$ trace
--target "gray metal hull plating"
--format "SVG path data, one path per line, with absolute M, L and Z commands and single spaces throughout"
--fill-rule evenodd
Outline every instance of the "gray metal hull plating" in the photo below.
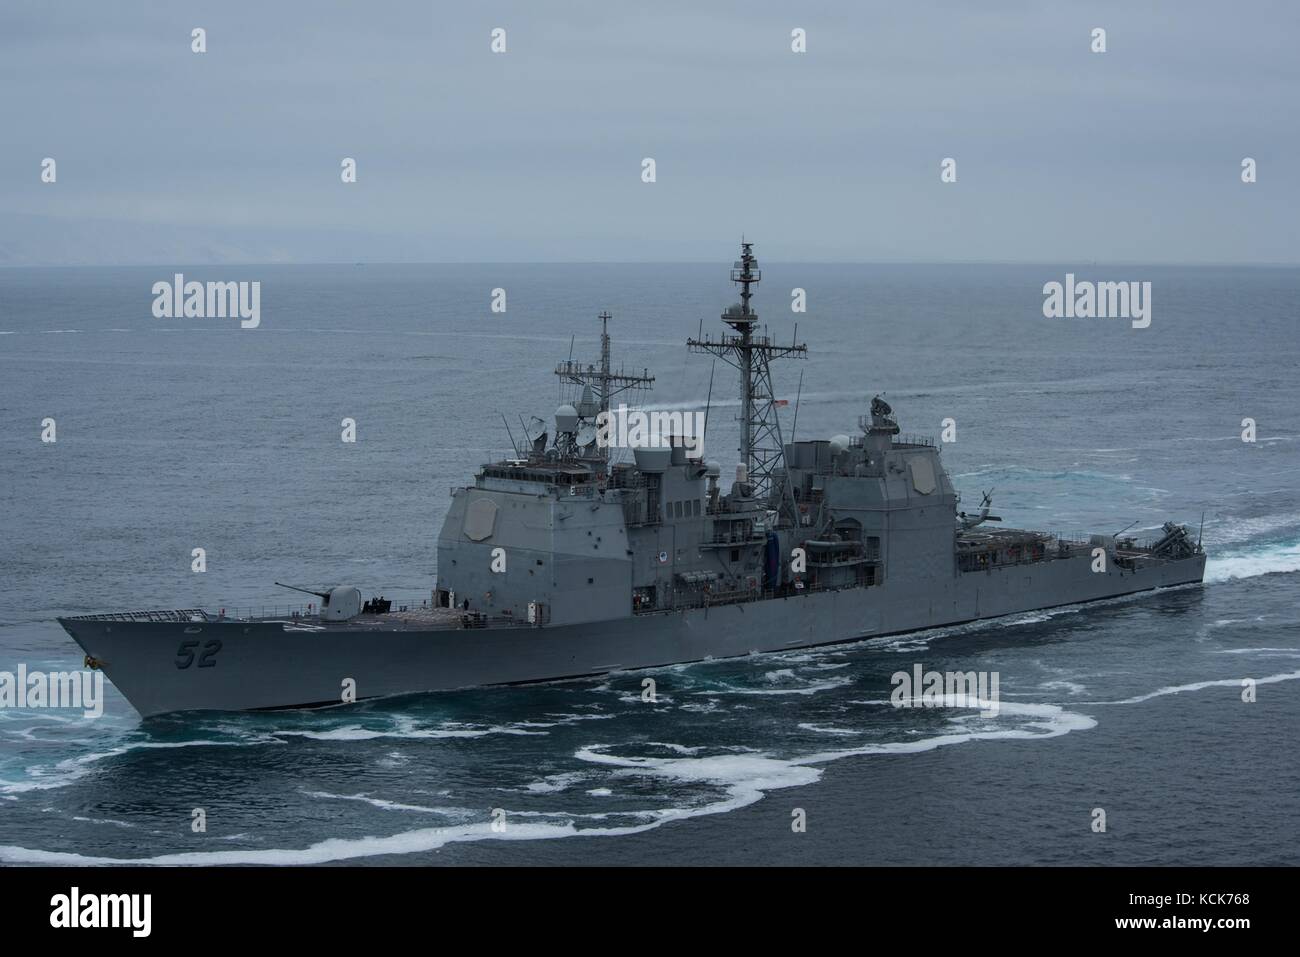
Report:
M 310 631 L 277 623 L 223 620 L 195 624 L 59 619 L 63 626 L 143 716 L 194 710 L 248 710 L 341 703 L 345 681 L 353 681 L 357 699 L 498 684 L 546 681 L 610 672 L 844 642 L 990 618 L 1202 581 L 1206 556 L 1199 555 L 1138 570 L 1092 573 L 1087 555 L 1002 567 L 925 582 L 889 582 L 873 587 L 811 592 L 784 598 L 652 614 L 566 626 L 358 632 L 344 628 Z M 184 641 L 207 643 L 216 640 L 221 648 L 202 665 L 178 666 L 178 647 Z

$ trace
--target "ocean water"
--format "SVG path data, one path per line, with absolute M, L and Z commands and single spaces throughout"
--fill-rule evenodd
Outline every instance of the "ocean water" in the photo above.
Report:
M 969 504 L 988 488 L 1006 524 L 1056 531 L 1156 530 L 1168 518 L 1202 528 L 1210 558 L 1205 585 L 859 644 L 658 669 L 658 702 L 641 701 L 641 673 L 535 687 L 413 696 L 313 712 L 176 716 L 143 722 L 110 686 L 102 718 L 64 711 L 0 709 L 0 862 L 17 863 L 685 864 L 690 863 L 974 864 L 1297 864 L 1300 780 L 1300 427 L 1299 269 L 1222 267 L 766 265 L 756 305 L 775 337 L 806 339 L 810 355 L 775 370 L 791 427 L 800 372 L 799 437 L 850 432 L 873 393 L 885 392 L 906 431 L 938 435 L 943 418 L 956 419 L 957 441 L 943 446 L 943 460 Z M 436 534 L 452 488 L 510 446 L 502 420 L 552 412 L 558 360 L 597 357 L 598 311 L 611 310 L 616 362 L 653 371 L 655 407 L 702 407 L 712 365 L 682 345 L 734 298 L 723 264 L 0 269 L 0 671 L 77 669 L 82 657 L 54 616 L 125 608 L 270 606 L 294 600 L 272 582 L 349 583 L 390 595 L 423 595 L 434 580 Z M 179 270 L 189 279 L 261 281 L 261 326 L 242 330 L 233 319 L 153 319 L 151 286 Z M 1042 317 L 1043 282 L 1079 279 L 1152 281 L 1153 323 Z M 890 708 L 891 674 L 923 668 L 999 672 L 1001 711 Z M 717 367 L 707 451 L 731 475 L 735 460 L 735 373 Z M 790 312 L 792 288 L 807 289 L 808 313 Z M 342 418 L 356 419 L 358 442 L 340 443 Z M 192 548 L 206 548 L 207 572 L 190 572 Z M 507 290 L 506 314 L 488 308 L 496 287 Z M 56 420 L 57 443 L 40 442 L 44 418 Z M 1244 417 L 1257 422 L 1257 441 L 1240 441 Z M 1255 678 L 1257 701 L 1242 701 L 1242 679 Z

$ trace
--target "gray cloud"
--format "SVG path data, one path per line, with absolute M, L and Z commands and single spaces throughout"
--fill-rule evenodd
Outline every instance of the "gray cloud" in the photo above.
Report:
M 1300 193 L 1288 165 L 1300 152 L 1300 60 L 1294 54 L 1300 15 L 1294 3 L 823 3 L 807 8 L 775 2 L 529 3 L 7 3 L 0 12 L 0 263 L 599 259 L 715 259 L 742 231 L 761 240 L 768 259 L 1221 262 L 1297 262 Z M 1237 175 L 1244 155 L 1259 160 L 1260 182 L 1245 187 Z M 958 183 L 941 185 L 937 165 L 945 155 L 958 159 Z M 38 163 L 47 155 L 59 161 L 57 185 L 40 184 Z M 188 33 L 196 25 L 208 30 L 209 53 L 191 54 Z M 489 30 L 507 28 L 510 53 L 489 53 Z M 339 161 L 358 159 L 360 183 L 340 184 Z M 1089 53 L 1089 30 L 1107 28 L 1109 53 Z M 788 52 L 794 26 L 808 30 L 808 54 Z M 657 159 L 659 182 L 639 182 L 643 156 Z

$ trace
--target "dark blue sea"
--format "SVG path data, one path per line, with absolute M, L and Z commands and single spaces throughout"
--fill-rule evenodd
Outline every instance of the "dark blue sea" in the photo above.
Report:
M 775 369 L 788 428 L 798 399 L 798 437 L 851 433 L 873 394 L 885 393 L 906 431 L 939 435 L 943 418 L 955 419 L 958 441 L 941 446 L 945 464 L 969 504 L 990 488 L 1005 524 L 1054 531 L 1151 533 L 1170 518 L 1201 530 L 1209 556 L 1206 585 L 819 650 L 703 663 L 657 670 L 658 703 L 643 703 L 639 672 L 563 684 L 406 697 L 323 711 L 176 716 L 144 722 L 110 686 L 103 717 L 50 709 L 0 709 L 0 860 L 7 863 L 358 864 L 1300 864 L 1300 384 L 1300 269 L 1220 267 L 766 264 L 756 305 L 776 338 L 808 341 L 809 357 Z M 511 447 L 503 422 L 554 411 L 558 360 L 598 356 L 598 311 L 612 311 L 615 359 L 657 375 L 654 407 L 702 408 L 713 367 L 683 345 L 735 298 L 721 265 L 384 265 L 0 269 L 0 671 L 79 669 L 82 653 L 55 623 L 56 615 L 139 608 L 273 606 L 295 600 L 272 582 L 338 583 L 395 596 L 428 594 L 449 490 Z M 1151 281 L 1153 321 L 1044 318 L 1042 285 L 1070 272 L 1080 279 Z M 889 708 L 890 675 L 919 663 L 927 669 L 999 672 L 1001 711 Z M 153 318 L 151 285 L 180 271 L 189 279 L 261 282 L 261 321 Z M 717 368 L 706 454 L 734 472 L 735 373 Z M 792 288 L 807 289 L 808 313 L 791 313 Z M 340 443 L 341 419 L 356 419 L 357 443 Z M 207 571 L 191 572 L 192 548 L 206 548 Z M 507 312 L 490 311 L 492 289 L 506 289 Z M 57 442 L 41 442 L 43 419 L 56 420 Z M 1243 418 L 1256 421 L 1256 442 L 1242 442 Z

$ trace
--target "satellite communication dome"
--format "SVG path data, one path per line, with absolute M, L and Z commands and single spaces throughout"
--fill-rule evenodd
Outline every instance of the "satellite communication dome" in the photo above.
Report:
M 577 429 L 579 418 L 577 411 L 572 405 L 564 404 L 557 408 L 555 415 L 556 427 L 558 432 L 572 432 Z
M 850 444 L 850 440 L 847 435 L 839 434 L 829 438 L 829 444 L 833 454 L 840 454 L 849 448 Z

